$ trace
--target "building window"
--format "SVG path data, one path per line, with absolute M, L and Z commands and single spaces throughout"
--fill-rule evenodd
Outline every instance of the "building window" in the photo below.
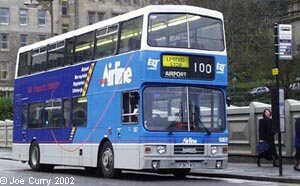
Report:
M 21 46 L 26 46 L 28 43 L 28 35 L 24 34 L 21 34 L 20 37 L 20 42 Z
M 101 21 L 105 19 L 105 17 L 104 19 L 105 13 L 103 12 L 98 12 L 98 21 Z
M 94 24 L 96 19 L 95 18 L 95 12 L 88 12 L 88 25 Z
M 46 39 L 46 35 L 39 35 L 39 36 L 38 40 L 41 41 L 45 40 Z
M 135 5 L 139 5 L 139 3 L 140 5 L 139 0 L 133 0 L 133 4 Z
M 1 45 L 1 49 L 6 49 L 6 51 L 9 47 L 9 40 L 8 42 L 9 35 L 7 34 L 1 34 L 1 38 L 0 43 Z
M 66 0 L 62 0 L 62 6 L 61 4 L 62 11 L 62 15 L 66 15 L 64 16 L 68 15 L 68 1 Z
M 156 0 L 155 0 L 149 0 L 149 4 L 153 5 L 158 3 L 157 2 Z
M 38 25 L 41 26 L 45 26 L 46 24 L 46 11 L 42 10 L 38 10 Z
M 9 9 L 7 8 L 0 8 L 0 24 L 3 25 L 8 25 L 9 23 Z
M 62 27 L 62 33 L 65 33 L 69 31 L 69 25 L 67 24 L 63 24 Z
M 112 13 L 112 17 L 116 17 L 117 16 L 122 14 L 120 13 Z
M 0 80 L 8 80 L 8 69 L 9 71 L 8 66 L 8 62 L 0 62 Z
M 19 19 L 20 25 L 27 25 L 28 23 L 28 10 L 24 9 L 20 9 L 19 14 Z
M 120 4 L 121 2 L 122 4 L 122 0 L 116 0 L 115 2 Z

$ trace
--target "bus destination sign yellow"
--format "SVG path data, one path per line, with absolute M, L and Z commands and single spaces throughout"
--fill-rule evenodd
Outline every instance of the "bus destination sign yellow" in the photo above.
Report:
M 187 56 L 171 55 L 163 55 L 163 67 L 167 67 L 184 68 L 189 68 L 189 57 Z

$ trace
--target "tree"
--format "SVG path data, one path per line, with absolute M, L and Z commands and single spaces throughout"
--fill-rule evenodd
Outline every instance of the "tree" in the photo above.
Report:
M 224 17 L 226 33 L 226 39 L 229 63 L 229 79 L 231 79 L 235 76 L 241 82 L 247 83 L 250 82 L 258 82 L 267 85 L 273 84 L 274 78 L 271 73 L 271 71 L 274 65 L 274 40 L 273 27 L 274 23 L 279 22 L 282 15 L 286 14 L 288 2 L 285 0 L 208 0 L 193 0 L 188 2 L 192 5 L 217 10 L 223 13 Z
M 13 104 L 12 99 L 8 98 L 0 98 L 0 120 L 11 119 L 13 118 Z
M 248 86 L 248 90 L 254 86 L 273 86 L 275 83 L 275 79 L 272 75 L 272 68 L 275 66 L 274 61 L 274 33 L 273 29 L 274 23 L 286 23 L 282 19 L 287 13 L 288 0 L 179 0 L 173 1 L 169 0 L 165 0 L 164 4 L 184 4 L 217 10 L 223 13 L 224 17 L 229 69 L 229 80 L 236 77 L 240 85 Z M 297 75 L 297 69 L 298 69 L 296 61 L 300 59 L 294 59 L 289 65 L 281 64 L 281 77 L 280 75 L 281 84 L 287 88 L 292 80 L 294 80 Z M 228 86 L 232 86 L 231 81 Z

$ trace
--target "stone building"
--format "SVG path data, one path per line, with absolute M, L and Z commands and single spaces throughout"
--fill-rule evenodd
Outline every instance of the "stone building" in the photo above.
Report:
M 294 45 L 293 51 L 294 56 L 299 58 L 300 56 L 300 0 L 290 0 L 288 5 L 288 9 L 287 16 L 285 16 L 285 20 L 290 24 L 292 24 L 293 28 L 293 47 Z
M 13 88 L 15 63 L 16 61 L 18 48 L 25 45 L 44 39 L 49 35 L 49 31 L 45 11 L 40 9 L 36 9 L 30 10 L 24 6 L 22 1 L 16 0 L 0 0 L 0 96 L 10 97 L 12 96 Z
M 43 40 L 53 35 L 58 35 L 105 19 L 119 15 L 124 13 L 144 6 L 148 4 L 158 4 L 164 1 L 160 0 L 0 0 L 0 97 L 12 97 L 14 88 L 13 87 L 16 60 L 19 47 Z M 51 33 L 51 28 L 53 25 L 53 33 Z M 52 4 L 52 12 L 51 9 L 51 2 Z M 51 12 L 53 16 L 52 19 Z

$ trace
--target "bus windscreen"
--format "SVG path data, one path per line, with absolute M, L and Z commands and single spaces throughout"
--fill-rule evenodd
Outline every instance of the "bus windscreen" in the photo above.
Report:
M 149 16 L 148 33 L 148 45 L 155 47 L 164 47 L 187 48 L 204 50 L 217 51 L 222 51 L 225 49 L 224 44 L 223 30 L 222 21 L 218 19 L 197 15 L 187 14 L 180 14 L 154 13 Z

